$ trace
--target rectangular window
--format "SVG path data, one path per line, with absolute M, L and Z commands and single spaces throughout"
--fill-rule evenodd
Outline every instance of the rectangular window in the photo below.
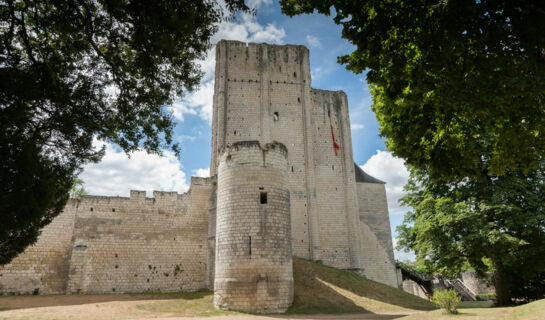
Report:
M 260 203 L 262 204 L 266 204 L 267 202 L 267 193 L 265 192 L 261 192 L 260 195 Z
M 279 119 L 279 113 L 278 112 L 274 112 L 274 121 L 278 121 Z

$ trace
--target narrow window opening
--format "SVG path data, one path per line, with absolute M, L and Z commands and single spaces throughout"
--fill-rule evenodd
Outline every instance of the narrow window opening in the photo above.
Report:
M 292 165 L 291 170 L 291 172 L 294 172 L 294 169 Z
M 234 132 L 234 135 L 236 135 L 236 129 Z
M 328 117 L 330 117 L 330 110 L 328 108 Z
M 90 210 L 92 213 L 94 211 L 92 207 L 91 206 Z
M 267 204 L 267 193 L 265 192 L 261 192 L 260 195 L 260 203 L 263 204 Z
M 283 71 L 282 70 L 280 65 L 279 68 L 279 72 Z
M 334 170 L 334 165 L 332 165 L 332 170 Z
M 252 253 L 252 240 L 250 235 L 249 237 L 249 254 L 251 257 Z
M 115 208 L 112 208 L 112 212 L 115 212 Z
M 278 121 L 279 119 L 279 113 L 278 112 L 274 112 L 274 121 Z
M 294 74 L 295 79 L 297 76 L 295 71 Z
M 300 102 L 300 97 L 297 98 L 298 102 Z

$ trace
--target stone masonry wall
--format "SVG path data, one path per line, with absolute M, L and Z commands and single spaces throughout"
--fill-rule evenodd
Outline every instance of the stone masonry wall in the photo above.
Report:
M 221 158 L 218 170 L 216 248 L 214 296 L 215 306 L 221 309 L 237 310 L 248 312 L 284 312 L 290 305 L 293 299 L 293 280 L 290 220 L 290 197 L 286 179 L 287 164 L 286 157 L 287 150 L 281 143 L 266 144 L 263 149 L 258 141 L 238 142 L 227 148 Z
M 303 46 L 289 45 L 248 44 L 236 41 L 220 41 L 216 48 L 216 67 L 213 103 L 211 176 L 217 175 L 221 152 L 228 146 L 253 139 L 262 147 L 274 141 L 283 144 L 288 151 L 283 163 L 283 188 L 273 187 L 273 180 L 253 180 L 240 187 L 254 188 L 259 184 L 269 185 L 276 195 L 284 194 L 286 187 L 290 230 L 287 237 L 293 255 L 361 273 L 374 280 L 396 286 L 393 256 L 385 191 L 383 184 L 355 183 L 355 177 L 347 97 L 343 92 L 311 89 L 309 50 Z M 222 273 L 215 268 L 217 256 L 217 211 L 226 194 L 215 194 L 215 178 L 192 178 L 190 192 L 182 195 L 169 192 L 154 192 L 154 198 L 146 198 L 145 192 L 131 191 L 131 198 L 86 196 L 68 203 L 63 213 L 44 229 L 37 243 L 30 247 L 10 264 L 0 268 L 0 293 L 31 293 L 37 289 L 40 293 L 186 291 L 215 286 L 214 276 Z M 263 283 L 273 283 L 272 271 L 265 271 L 270 275 L 263 281 L 261 274 L 257 277 L 258 290 L 263 290 Z M 251 148 L 239 154 L 248 157 L 250 163 L 256 159 Z M 255 171 L 265 170 L 267 176 L 273 168 L 256 167 Z M 240 181 L 234 178 L 228 184 L 239 185 Z M 268 310 L 281 309 L 284 305 L 280 304 Z M 241 169 L 241 177 L 250 174 Z M 242 195 L 234 193 L 230 197 L 234 199 Z M 280 196 L 275 201 L 284 201 L 286 197 Z M 339 147 L 335 155 L 334 140 Z
M 319 260 L 328 265 L 344 269 L 358 269 L 360 265 L 361 250 L 359 246 L 361 242 L 359 233 L 356 229 L 357 223 L 357 205 L 351 140 L 350 135 L 350 125 L 346 95 L 340 91 L 336 92 L 312 89 L 311 93 L 313 128 L 314 171 L 316 183 L 316 204 L 314 208 L 316 214 L 312 215 L 317 220 L 312 229 L 313 235 L 314 259 Z M 335 150 L 333 137 L 339 148 Z
M 490 273 L 488 279 L 483 279 L 479 278 L 475 271 L 470 270 L 460 273 L 459 278 L 466 286 L 476 294 L 485 294 L 494 293 L 495 289 L 493 285 L 490 280 L 492 275 Z
M 256 44 L 233 41 L 220 41 L 216 48 L 216 65 L 212 138 L 211 175 L 217 174 L 220 150 L 226 146 L 239 141 L 256 140 L 262 144 L 277 141 L 285 145 L 288 150 L 287 184 L 290 192 L 292 254 L 336 267 L 361 272 L 362 268 L 372 266 L 375 261 L 393 261 L 393 251 L 391 245 L 381 244 L 382 248 L 378 252 L 375 244 L 392 235 L 389 230 L 360 225 L 360 203 L 364 206 L 364 211 L 379 209 L 372 213 L 388 220 L 387 207 L 367 203 L 361 199 L 356 187 L 347 97 L 343 92 L 312 89 L 308 51 L 304 46 Z M 380 273 L 382 265 L 376 268 L 377 272 L 368 272 L 369 277 L 390 284 L 389 276 Z M 383 188 L 372 192 L 383 192 L 378 199 L 385 199 L 385 192 Z M 333 139 L 339 147 L 336 154 Z M 369 195 L 363 195 L 364 199 L 369 199 Z M 371 245 L 365 241 L 375 241 Z
M 69 200 L 64 210 L 48 225 L 43 230 L 36 243 L 28 248 L 8 264 L 0 268 L 0 294 L 30 294 L 34 293 L 47 294 L 56 294 L 65 293 L 68 279 L 69 259 L 72 245 L 72 236 L 75 218 L 75 200 Z
M 314 183 L 313 164 L 311 115 L 310 111 L 310 70 L 307 50 L 304 46 L 288 45 L 283 46 L 246 43 L 235 41 L 220 41 L 216 49 L 216 63 L 212 143 L 211 175 L 215 175 L 219 160 L 219 150 L 235 142 L 250 140 L 260 141 L 261 145 L 274 141 L 282 142 L 288 149 L 288 185 L 291 195 L 292 242 L 294 255 L 310 259 L 312 245 L 309 236 L 309 213 L 314 204 Z
M 1 294 L 18 293 L 29 293 L 38 288 L 40 293 L 98 293 L 164 291 L 194 291 L 205 287 L 206 258 L 208 214 L 211 193 L 214 187 L 210 179 L 192 178 L 190 192 L 180 195 L 174 192 L 154 192 L 154 198 L 147 198 L 144 191 L 131 191 L 131 198 L 115 197 L 85 196 L 78 200 L 70 200 L 64 211 L 45 228 L 36 245 L 30 247 L 10 264 L 0 269 L 0 290 Z
M 398 285 L 390 226 L 385 189 L 384 183 L 357 183 L 359 204 L 359 222 L 361 233 L 363 237 L 362 245 L 365 256 L 363 260 L 363 274 L 370 279 L 395 287 Z

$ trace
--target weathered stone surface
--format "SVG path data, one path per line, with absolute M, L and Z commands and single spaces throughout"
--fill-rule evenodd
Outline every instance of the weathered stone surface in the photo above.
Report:
M 234 143 L 251 140 L 258 141 L 263 145 L 272 141 L 277 141 L 285 145 L 288 150 L 287 186 L 290 192 L 290 199 L 292 251 L 295 256 L 315 260 L 334 267 L 353 270 L 370 278 L 393 286 L 397 286 L 385 190 L 382 182 L 376 179 L 367 179 L 363 182 L 356 182 L 353 157 L 347 96 L 341 91 L 316 90 L 310 87 L 309 51 L 304 46 L 288 45 L 247 44 L 235 41 L 221 41 L 216 48 L 216 65 L 213 120 L 211 173 L 216 175 L 222 149 Z M 339 148 L 335 150 L 333 138 Z
M 64 293 L 105 293 L 163 291 L 193 291 L 205 287 L 207 235 L 209 216 L 208 210 L 210 196 L 214 187 L 213 179 L 193 177 L 191 181 L 191 191 L 181 195 L 174 192 L 154 192 L 154 198 L 147 198 L 144 191 L 131 191 L 131 198 L 118 197 L 83 196 L 78 200 L 70 200 L 63 212 L 45 227 L 37 243 L 0 269 L 0 292 L 4 294 L 29 294 L 37 290 L 41 294 Z
M 277 143 L 267 144 L 263 149 L 257 141 L 238 143 L 225 148 L 220 160 L 218 171 L 215 275 L 214 294 L 214 302 L 217 308 L 250 312 L 284 312 L 290 305 L 293 299 L 293 274 L 290 229 L 290 197 L 286 179 L 287 163 L 286 158 L 287 152 L 284 146 Z

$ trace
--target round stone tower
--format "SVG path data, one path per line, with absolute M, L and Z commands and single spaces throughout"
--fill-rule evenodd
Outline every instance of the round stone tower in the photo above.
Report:
M 216 250 L 214 292 L 214 303 L 217 308 L 222 309 L 265 313 L 284 312 L 293 301 L 293 272 L 292 265 L 289 191 L 286 183 L 287 165 L 287 150 L 284 145 L 276 142 L 267 144 L 263 147 L 256 141 L 243 141 L 224 148 L 219 160 L 218 173 L 217 202 Z

